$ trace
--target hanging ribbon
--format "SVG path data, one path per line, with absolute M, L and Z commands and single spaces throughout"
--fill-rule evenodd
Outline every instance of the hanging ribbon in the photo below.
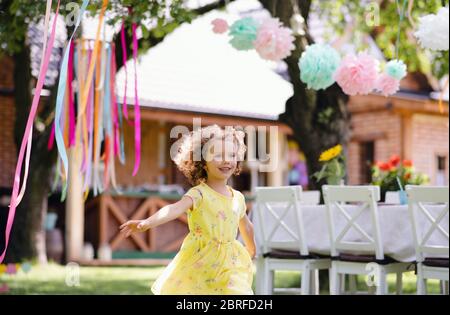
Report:
M 112 134 L 113 130 L 112 127 L 111 104 L 110 75 L 111 77 L 111 59 L 112 55 L 111 50 L 111 45 L 109 45 L 107 49 L 107 56 L 105 61 L 106 67 L 106 72 L 104 78 L 104 84 L 105 88 L 104 93 L 104 113 L 103 118 L 105 134 L 105 146 L 104 150 L 105 154 L 104 162 L 105 166 L 104 171 L 104 177 L 103 181 L 105 189 L 109 188 L 108 187 L 109 177 L 109 171 L 110 151 L 111 141 L 113 138 Z
M 133 48 L 134 70 L 134 80 L 135 100 L 135 104 L 134 109 L 135 115 L 134 119 L 135 125 L 135 163 L 133 172 L 133 176 L 136 176 L 137 172 L 139 168 L 141 156 L 141 137 L 140 114 L 140 110 L 138 94 L 137 75 L 137 63 L 138 45 L 136 31 L 137 26 L 135 22 L 132 25 Z
M 85 200 L 89 193 L 89 186 L 91 183 L 92 166 L 93 146 L 93 126 L 94 114 L 93 110 L 94 94 L 94 82 L 92 82 L 89 93 L 89 97 L 87 107 L 87 112 L 86 119 L 87 117 L 88 140 L 88 150 L 87 157 L 88 155 L 87 166 L 87 172 L 85 176 L 85 181 L 84 186 L 85 196 L 84 194 Z M 90 51 L 88 55 L 89 57 L 89 61 L 92 57 L 92 53 Z
M 74 76 L 74 47 L 73 42 L 71 42 L 69 48 L 68 74 L 68 80 L 67 84 L 68 88 L 68 102 L 69 108 L 68 112 L 69 116 L 69 142 L 68 146 L 71 147 L 75 145 L 75 106 L 73 92 L 72 84 Z
M 82 97 L 81 107 L 79 115 L 85 112 L 87 102 L 88 94 L 88 88 L 92 81 L 95 67 L 100 46 L 100 33 L 103 20 L 106 9 L 107 8 L 108 0 L 103 0 L 102 7 L 99 18 L 99 23 L 97 28 L 93 51 L 93 58 L 91 58 L 91 62 L 89 66 L 88 74 L 85 82 L 85 86 L 84 93 Z
M 24 176 L 23 177 L 22 186 L 18 197 L 16 203 L 19 204 L 23 198 L 25 192 L 29 171 L 29 165 L 30 161 L 32 144 L 33 132 L 33 128 L 31 128 L 30 133 L 28 138 L 26 155 L 25 160 Z M 50 17 L 51 10 L 52 0 L 48 0 L 46 6 L 46 10 L 44 22 L 44 27 L 43 46 L 41 60 L 39 69 L 41 73 L 43 68 L 46 48 L 47 48 L 48 32 Z
M 65 176 L 65 181 L 63 185 L 61 200 L 65 199 L 67 189 L 68 173 L 68 159 L 66 151 L 64 142 L 61 131 L 60 121 L 63 109 L 63 104 L 66 86 L 68 64 L 68 60 L 70 49 L 69 49 L 74 36 L 79 26 L 83 15 L 85 11 L 88 4 L 89 0 L 84 0 L 80 9 L 74 29 L 67 46 L 64 55 L 61 67 L 58 88 L 56 103 L 55 118 L 55 137 L 59 154 L 61 158 L 63 164 Z
M 95 42 L 88 40 L 69 41 L 69 55 L 65 51 L 60 78 L 55 119 L 54 137 L 58 145 L 59 159 L 58 176 L 62 179 L 63 187 L 62 200 L 66 196 L 68 181 L 68 158 L 65 150 L 69 147 L 74 147 L 74 155 L 82 157 L 79 169 L 84 192 L 84 199 L 88 197 L 91 187 L 95 196 L 105 190 L 110 184 L 118 192 L 115 175 L 115 156 L 119 156 L 120 163 L 125 164 L 125 156 L 123 130 L 123 110 L 117 102 L 115 95 L 115 85 L 116 63 L 115 48 L 113 44 L 106 43 L 104 37 L 100 38 L 101 28 L 105 28 L 103 21 L 108 1 L 103 0 Z M 136 146 L 133 176 L 135 176 L 139 168 L 141 157 L 141 138 L 140 111 L 137 87 L 137 58 L 138 54 L 137 25 L 133 23 L 132 27 L 133 37 L 133 55 L 135 75 L 135 98 L 134 119 L 132 123 L 134 127 L 134 139 Z M 126 59 L 124 26 L 122 48 Z M 75 81 L 77 87 L 76 91 L 72 91 L 74 86 Z M 52 139 L 48 139 L 50 148 Z M 74 93 L 76 93 L 76 108 L 75 103 Z
M 52 123 L 52 127 L 51 131 L 47 145 L 48 152 L 49 151 L 51 151 L 53 149 L 55 137 L 55 127 L 54 123 Z
M 126 120 L 128 120 L 127 101 L 127 83 L 128 79 L 127 68 L 127 53 L 125 37 L 125 21 L 123 21 L 121 31 L 121 36 L 122 56 L 123 65 L 125 72 L 125 84 L 123 102 L 123 114 Z
M 15 172 L 13 188 L 8 216 L 6 225 L 5 236 L 5 246 L 0 258 L 0 263 L 3 262 L 9 242 L 10 234 L 15 216 L 15 212 L 20 200 L 18 199 L 19 195 L 19 190 L 22 166 L 26 147 L 27 147 L 30 134 L 33 127 L 33 124 L 39 103 L 40 97 L 44 82 L 53 47 L 55 38 L 57 17 L 58 17 L 59 11 L 60 0 L 58 0 L 58 3 L 53 24 L 48 46 L 45 52 L 42 52 L 45 54 L 44 61 L 41 67 L 30 110 L 25 130 L 24 136 L 22 140 Z M 26 185 L 25 178 L 24 179 L 23 185 Z
M 115 81 L 115 75 L 117 71 L 116 62 L 115 49 L 113 49 L 113 55 L 112 59 L 113 65 L 113 69 L 111 77 L 112 93 L 115 115 L 115 126 L 116 132 L 115 136 L 117 148 L 117 152 L 114 154 L 118 154 L 120 163 L 123 165 L 125 164 L 124 138 L 123 133 L 123 123 L 122 112 L 120 108 L 120 103 L 118 103 L 116 98 Z

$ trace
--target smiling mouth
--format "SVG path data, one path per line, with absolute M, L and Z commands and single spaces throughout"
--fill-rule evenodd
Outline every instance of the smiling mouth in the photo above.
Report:
M 230 171 L 233 169 L 230 167 L 222 167 L 218 169 L 220 170 L 220 171 L 225 173 Z

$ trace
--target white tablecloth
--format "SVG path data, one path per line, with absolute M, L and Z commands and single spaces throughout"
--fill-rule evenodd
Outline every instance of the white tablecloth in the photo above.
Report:
M 415 249 L 413 237 L 412 226 L 407 206 L 395 205 L 380 205 L 378 208 L 382 242 L 385 255 L 387 255 L 399 261 L 406 262 L 411 262 L 416 260 Z M 326 208 L 323 204 L 316 206 L 302 206 L 305 234 L 310 252 L 328 255 L 330 254 L 330 242 Z M 358 224 L 366 231 L 370 231 L 370 213 L 368 209 L 357 220 Z M 439 245 L 448 245 L 448 240 L 441 234 L 437 232 L 432 235 L 428 244 Z M 365 241 L 361 234 L 353 228 L 348 231 L 344 240 L 349 241 Z M 280 227 L 276 230 L 274 240 L 279 241 L 283 241 L 291 239 L 288 233 Z M 336 210 L 335 217 L 335 222 L 336 230 L 340 231 L 348 221 L 344 216 L 338 215 Z M 420 225 L 419 229 L 422 234 L 426 232 L 431 224 L 422 214 L 419 218 Z M 266 213 L 266 215 L 263 219 L 265 225 L 271 230 L 275 221 L 270 214 Z M 443 208 L 443 206 L 432 206 L 427 208 L 433 217 L 437 217 Z M 283 220 L 289 227 L 294 228 L 295 217 L 294 219 L 291 212 L 291 216 L 286 216 Z M 449 220 L 448 215 L 441 221 L 441 225 L 447 232 Z M 258 229 L 259 220 L 257 215 L 253 212 L 252 217 L 255 226 L 255 230 Z M 358 209 L 354 206 L 343 206 L 349 214 Z M 260 243 L 258 237 L 258 231 L 256 231 L 257 235 L 258 249 L 260 252 Z M 295 250 L 299 248 L 291 248 Z

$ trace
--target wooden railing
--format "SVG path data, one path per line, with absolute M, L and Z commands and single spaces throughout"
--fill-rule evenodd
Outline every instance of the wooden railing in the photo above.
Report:
M 181 196 L 172 194 L 130 193 L 125 194 L 103 194 L 99 196 L 97 204 L 99 208 L 99 245 L 108 244 L 113 251 L 118 250 L 126 238 L 119 232 L 119 226 L 129 220 L 139 220 L 147 218 L 155 213 L 165 206 L 180 198 Z M 157 245 L 156 238 L 156 229 L 150 229 L 149 231 L 141 234 L 133 234 L 129 237 L 138 251 L 149 252 L 173 252 L 178 250 L 181 245 L 185 235 L 177 237 L 162 247 Z M 123 202 L 124 199 L 137 200 L 143 200 L 130 211 L 129 207 L 134 204 L 131 202 Z M 183 215 L 176 220 L 187 226 L 187 216 Z M 116 224 L 111 225 L 111 217 Z
M 144 193 L 134 193 L 115 194 L 117 193 L 105 193 L 89 201 L 86 205 L 87 211 L 98 210 L 98 245 L 108 245 L 113 252 L 122 250 L 138 252 L 147 252 L 172 253 L 178 251 L 188 231 L 187 224 L 187 216 L 183 215 L 177 219 L 178 225 L 172 221 L 166 225 L 173 225 L 166 230 L 162 227 L 158 227 L 150 230 L 144 233 L 132 234 L 127 241 L 118 229 L 120 225 L 129 220 L 139 220 L 147 218 L 157 212 L 163 207 L 180 199 L 182 196 L 178 194 Z M 247 198 L 247 206 L 250 210 L 252 197 Z M 180 232 L 180 222 L 184 228 Z

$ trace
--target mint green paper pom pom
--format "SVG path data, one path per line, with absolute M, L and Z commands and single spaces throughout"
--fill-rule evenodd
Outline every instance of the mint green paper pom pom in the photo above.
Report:
M 407 74 L 407 67 L 403 61 L 401 60 L 391 60 L 386 64 L 385 71 L 388 75 L 398 80 L 402 80 Z
M 236 49 L 239 50 L 250 50 L 254 48 L 254 43 L 257 37 L 258 23 L 252 18 L 248 17 L 239 20 L 234 23 L 230 28 L 229 34 L 232 38 L 229 43 Z
M 340 62 L 340 55 L 336 50 L 329 45 L 321 44 L 314 44 L 307 47 L 305 52 L 302 55 L 299 61 L 300 77 L 303 82 L 307 84 L 308 88 L 316 90 L 325 89 L 332 85 L 335 81 L 334 76 L 335 71 L 338 69 Z

